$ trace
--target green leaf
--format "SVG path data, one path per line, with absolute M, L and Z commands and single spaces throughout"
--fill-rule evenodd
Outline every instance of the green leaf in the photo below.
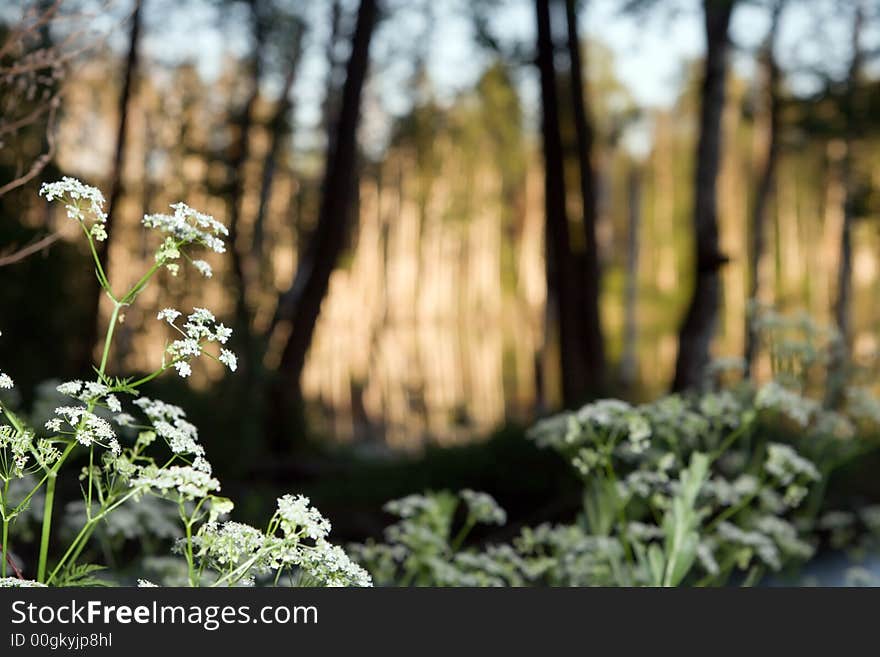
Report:
M 663 578 L 665 566 L 665 559 L 663 551 L 657 543 L 652 543 L 648 549 L 648 561 L 650 569 L 652 584 L 655 586 L 661 586 L 663 583 Z
M 699 515 L 695 507 L 697 496 L 708 475 L 710 459 L 707 455 L 700 453 L 693 453 L 689 467 L 681 472 L 679 490 L 664 518 L 663 527 L 665 534 L 665 549 L 666 563 L 662 586 L 677 586 L 686 576 L 695 560 L 699 536 L 697 530 Z

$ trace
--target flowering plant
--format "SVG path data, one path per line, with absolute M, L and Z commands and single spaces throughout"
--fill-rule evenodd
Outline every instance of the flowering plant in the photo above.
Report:
M 208 278 L 213 273 L 208 262 L 191 257 L 200 247 L 222 255 L 228 230 L 218 221 L 181 203 L 172 206 L 173 214 L 145 215 L 142 224 L 163 234 L 150 268 L 124 293 L 115 293 L 99 258 L 96 243 L 107 239 L 104 199 L 100 191 L 71 178 L 43 185 L 39 194 L 63 204 L 68 217 L 80 225 L 94 262 L 98 282 L 113 306 L 94 380 L 74 380 L 57 385 L 57 391 L 72 401 L 55 409 L 53 416 L 41 427 L 28 426 L 23 414 L 0 404 L 0 506 L 2 525 L 2 555 L 0 559 L 0 585 L 79 585 L 100 583 L 93 575 L 96 567 L 76 563 L 98 526 L 125 506 L 141 504 L 147 496 L 173 503 L 183 530 L 176 548 L 186 562 L 187 585 L 249 585 L 258 580 L 279 583 L 283 574 L 291 576 L 289 582 L 314 585 L 370 586 L 370 577 L 339 548 L 327 542 L 331 524 L 301 496 L 282 496 L 265 531 L 225 519 L 235 505 L 219 494 L 220 488 L 196 429 L 180 407 L 140 395 L 142 386 L 171 369 L 184 378 L 191 374 L 193 362 L 202 356 L 217 360 L 233 372 L 238 368 L 235 354 L 225 347 L 233 332 L 205 308 L 195 308 L 182 322 L 183 313 L 170 307 L 160 310 L 156 316 L 180 336 L 168 343 L 156 370 L 138 380 L 108 374 L 108 360 L 116 330 L 125 308 L 131 306 L 158 271 L 164 269 L 176 277 L 184 260 Z M 76 474 L 70 465 L 76 457 L 88 461 L 79 474 L 83 510 L 71 541 L 57 557 L 50 560 L 57 481 L 66 474 Z M 32 567 L 29 560 L 20 567 L 11 550 L 11 531 L 25 514 L 38 515 L 39 543 L 32 580 L 24 579 L 22 569 Z M 0 372 L 0 388 L 12 389 L 15 383 L 8 373 Z M 34 514 L 30 504 L 42 500 L 42 514 Z

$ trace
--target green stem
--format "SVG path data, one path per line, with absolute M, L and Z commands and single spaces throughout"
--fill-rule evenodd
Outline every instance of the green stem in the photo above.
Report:
M 102 287 L 112 297 L 112 292 L 109 285 L 109 281 L 107 278 L 102 265 L 91 235 L 88 229 L 83 222 L 79 222 L 87 239 L 94 262 L 96 266 L 97 276 Z
M 92 506 L 93 471 L 94 453 L 94 445 L 90 445 L 89 454 L 89 466 L 88 487 L 86 511 L 87 520 L 91 518 Z
M 57 469 L 53 468 L 49 475 L 46 490 L 44 505 L 40 547 L 37 576 L 37 581 L 43 583 L 45 579 L 47 557 L 51 528 L 52 515 L 54 502 L 55 488 L 57 480 Z
M 4 517 L 2 521 L 2 562 L 0 562 L 0 577 L 6 577 L 7 573 L 7 563 L 8 541 L 8 531 L 9 521 Z
M 135 488 L 118 500 L 107 506 L 85 524 L 69 547 L 48 577 L 46 584 L 51 584 L 54 579 L 60 570 L 69 559 L 75 558 L 80 554 L 97 523 L 102 519 L 129 499 L 138 492 Z
M 119 313 L 123 305 L 123 304 L 115 301 L 114 306 L 106 333 L 102 356 L 100 364 L 99 374 L 102 378 L 105 372 L 113 336 L 118 319 Z
M 164 263 L 164 259 L 156 262 L 142 277 L 125 295 L 120 302 L 122 305 L 130 304 L 143 288 L 149 280 Z
M 470 532 L 476 524 L 476 520 L 471 513 L 469 514 L 467 519 L 463 526 L 451 544 L 451 550 L 454 555 L 457 552 Z
M 738 503 L 727 508 L 712 520 L 705 528 L 704 533 L 709 533 L 725 520 L 735 515 L 747 507 L 757 495 L 757 492 L 754 492 L 741 499 Z M 759 481 L 755 491 L 760 491 L 763 481 Z
M 55 488 L 57 480 L 57 474 L 63 464 L 77 443 L 73 440 L 67 447 L 59 459 L 47 473 L 46 495 L 44 503 L 40 547 L 38 564 L 37 579 L 38 582 L 45 583 L 46 566 L 51 528 L 52 515 L 54 503 Z
M 195 577 L 192 538 L 192 526 L 190 522 L 185 523 L 186 531 L 186 557 L 188 568 L 188 576 L 190 587 L 196 587 Z
M 736 440 L 746 433 L 751 426 L 751 422 L 745 422 L 727 436 L 723 442 L 719 446 L 711 455 L 710 459 L 714 462 L 716 460 L 730 448 Z

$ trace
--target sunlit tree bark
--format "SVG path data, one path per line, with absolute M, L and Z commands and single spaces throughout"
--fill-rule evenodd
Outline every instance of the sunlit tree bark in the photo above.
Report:
M 362 94 L 369 58 L 369 50 L 378 11 L 376 0 L 361 0 L 348 61 L 338 115 L 333 129 L 334 139 L 329 139 L 317 226 L 301 258 L 292 284 L 279 301 L 279 318 L 290 322 L 291 332 L 281 354 L 278 379 L 274 387 L 272 410 L 275 419 L 270 423 L 274 447 L 283 450 L 286 434 L 291 425 L 291 416 L 302 408 L 301 376 L 322 303 L 328 288 L 330 276 L 344 250 L 351 222 L 357 171 L 357 129 L 359 122 Z

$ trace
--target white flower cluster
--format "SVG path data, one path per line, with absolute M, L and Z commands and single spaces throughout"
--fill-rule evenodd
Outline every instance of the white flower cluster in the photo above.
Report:
M 330 521 L 323 517 L 317 509 L 311 506 L 309 498 L 302 495 L 295 496 L 287 494 L 277 500 L 277 512 L 280 522 L 280 526 L 285 536 L 307 537 L 314 540 L 324 539 L 329 533 L 331 528 Z
M 210 562 L 212 566 L 221 570 L 229 566 L 235 567 L 255 555 L 266 543 L 266 536 L 259 530 L 247 524 L 231 521 L 221 523 L 208 522 L 203 525 L 193 540 L 193 544 L 196 556 Z M 255 562 L 255 567 L 260 568 L 265 567 L 264 563 L 259 564 Z
M 97 188 L 87 185 L 72 177 L 64 177 L 59 181 L 43 184 L 39 192 L 40 196 L 45 196 L 48 201 L 61 200 L 65 205 L 68 217 L 84 224 L 89 214 L 95 220 L 89 231 L 91 235 L 98 241 L 107 240 L 106 226 L 107 216 L 103 209 L 105 201 L 103 194 Z
M 53 432 L 62 432 L 62 425 L 67 424 L 72 431 L 64 433 L 72 433 L 77 441 L 84 446 L 96 445 L 109 449 L 112 453 L 117 455 L 122 451 L 114 430 L 108 421 L 96 415 L 83 406 L 63 406 L 55 409 L 55 413 L 58 417 L 49 420 L 45 425 L 47 429 Z
M 228 229 L 220 222 L 209 215 L 197 211 L 183 203 L 177 203 L 170 206 L 174 211 L 173 215 L 163 214 L 145 215 L 141 223 L 148 228 L 154 228 L 169 235 L 157 252 L 156 257 L 157 262 L 164 262 L 171 273 L 176 275 L 179 266 L 168 261 L 180 259 L 179 245 L 196 244 L 201 245 L 221 254 L 227 249 L 222 238 L 228 235 Z M 202 260 L 193 262 L 197 270 L 206 277 L 210 277 L 212 273 L 210 266 Z
M 507 515 L 504 509 L 500 507 L 494 498 L 489 494 L 468 489 L 465 489 L 459 492 L 462 499 L 463 499 L 468 508 L 469 514 L 473 517 L 475 521 L 485 524 L 491 524 L 504 525 L 507 520 Z
M 212 278 L 213 272 L 211 265 L 207 262 L 203 260 L 193 260 L 192 264 L 200 274 L 201 274 L 206 278 Z
M 172 359 L 172 364 L 182 378 L 188 377 L 192 371 L 189 360 L 202 354 L 204 345 L 214 342 L 221 344 L 226 344 L 232 334 L 232 329 L 216 321 L 216 317 L 208 310 L 204 308 L 195 308 L 181 328 L 176 325 L 177 319 L 183 314 L 174 308 L 166 308 L 157 313 L 157 319 L 166 322 L 185 337 L 174 341 L 167 347 L 166 351 Z M 233 372 L 237 369 L 237 359 L 234 353 L 226 349 L 221 349 L 218 360 Z
M 4 578 L 0 578 L 0 588 L 30 588 L 45 587 L 46 585 L 33 580 L 14 578 L 16 577 L 6 577 Z
M 11 389 L 15 386 L 13 380 L 7 373 L 0 372 L 0 389 Z
M 853 386 L 848 388 L 846 392 L 847 406 L 849 413 L 855 420 L 868 423 L 875 426 L 880 426 L 880 400 L 869 389 L 862 387 Z
M 778 570 L 782 567 L 779 551 L 773 540 L 764 534 L 756 531 L 746 531 L 735 525 L 727 522 L 723 522 L 718 525 L 718 535 L 723 541 L 753 550 L 761 560 L 773 570 Z
M 777 443 L 770 443 L 767 447 L 767 457 L 765 467 L 768 472 L 773 475 L 784 485 L 788 485 L 799 479 L 804 479 L 808 481 L 819 481 L 821 477 L 819 472 L 812 462 L 798 454 L 791 446 Z
M 196 426 L 186 420 L 185 412 L 178 406 L 143 396 L 136 399 L 133 403 L 140 408 L 150 421 L 157 435 L 164 439 L 173 453 L 177 455 L 190 455 L 196 457 L 195 467 L 210 474 L 211 470 L 210 466 L 204 458 L 205 452 L 204 447 L 199 443 L 198 430 Z
M 436 501 L 432 498 L 428 496 L 416 494 L 412 494 L 405 497 L 387 502 L 382 508 L 387 512 L 393 514 L 401 518 L 412 518 L 424 513 L 433 511 L 436 506 Z
M 600 442 L 604 442 L 609 439 L 626 438 L 625 450 L 633 454 L 641 454 L 649 448 L 652 431 L 650 423 L 640 410 L 621 400 L 615 399 L 601 399 L 586 405 L 574 413 L 566 413 L 541 421 L 528 435 L 540 446 L 551 446 L 561 449 Z
M 220 482 L 204 471 L 191 466 L 172 466 L 165 468 L 159 468 L 152 464 L 141 469 L 140 474 L 131 481 L 132 487 L 164 495 L 171 491 L 186 499 L 199 499 L 207 497 L 210 493 L 220 491 Z
M 819 406 L 815 401 L 804 397 L 797 393 L 787 389 L 775 381 L 771 381 L 760 388 L 755 398 L 755 406 L 759 409 L 775 410 L 788 417 L 802 427 L 806 427 Z
M 121 404 L 116 396 L 109 392 L 110 388 L 104 384 L 97 382 L 84 382 L 80 380 L 72 380 L 61 384 L 56 387 L 57 391 L 64 395 L 72 397 L 80 401 L 88 403 L 90 402 L 101 403 L 114 413 L 120 413 L 122 409 Z
M 6 465 L 11 467 L 11 474 L 17 477 L 23 476 L 25 468 L 27 464 L 32 445 L 33 435 L 29 432 L 21 432 L 8 425 L 2 425 L 0 428 L 0 451 L 4 452 L 8 451 L 11 457 L 11 464 Z
M 342 548 L 321 538 L 313 549 L 304 550 L 300 561 L 298 565 L 313 577 L 329 587 L 372 587 L 372 580 L 369 574 L 360 566 L 352 561 Z
M 300 569 L 310 577 L 328 586 L 371 586 L 371 580 L 366 571 L 352 561 L 342 549 L 325 540 L 331 525 L 309 503 L 308 497 L 286 495 L 278 499 L 278 510 L 272 524 L 282 529 L 282 535 L 265 534 L 252 526 L 232 521 L 218 523 L 212 520 L 203 525 L 192 541 L 196 557 L 216 571 L 230 584 L 253 584 L 254 576 L 289 568 Z M 303 542 L 303 538 L 311 539 L 311 544 Z

